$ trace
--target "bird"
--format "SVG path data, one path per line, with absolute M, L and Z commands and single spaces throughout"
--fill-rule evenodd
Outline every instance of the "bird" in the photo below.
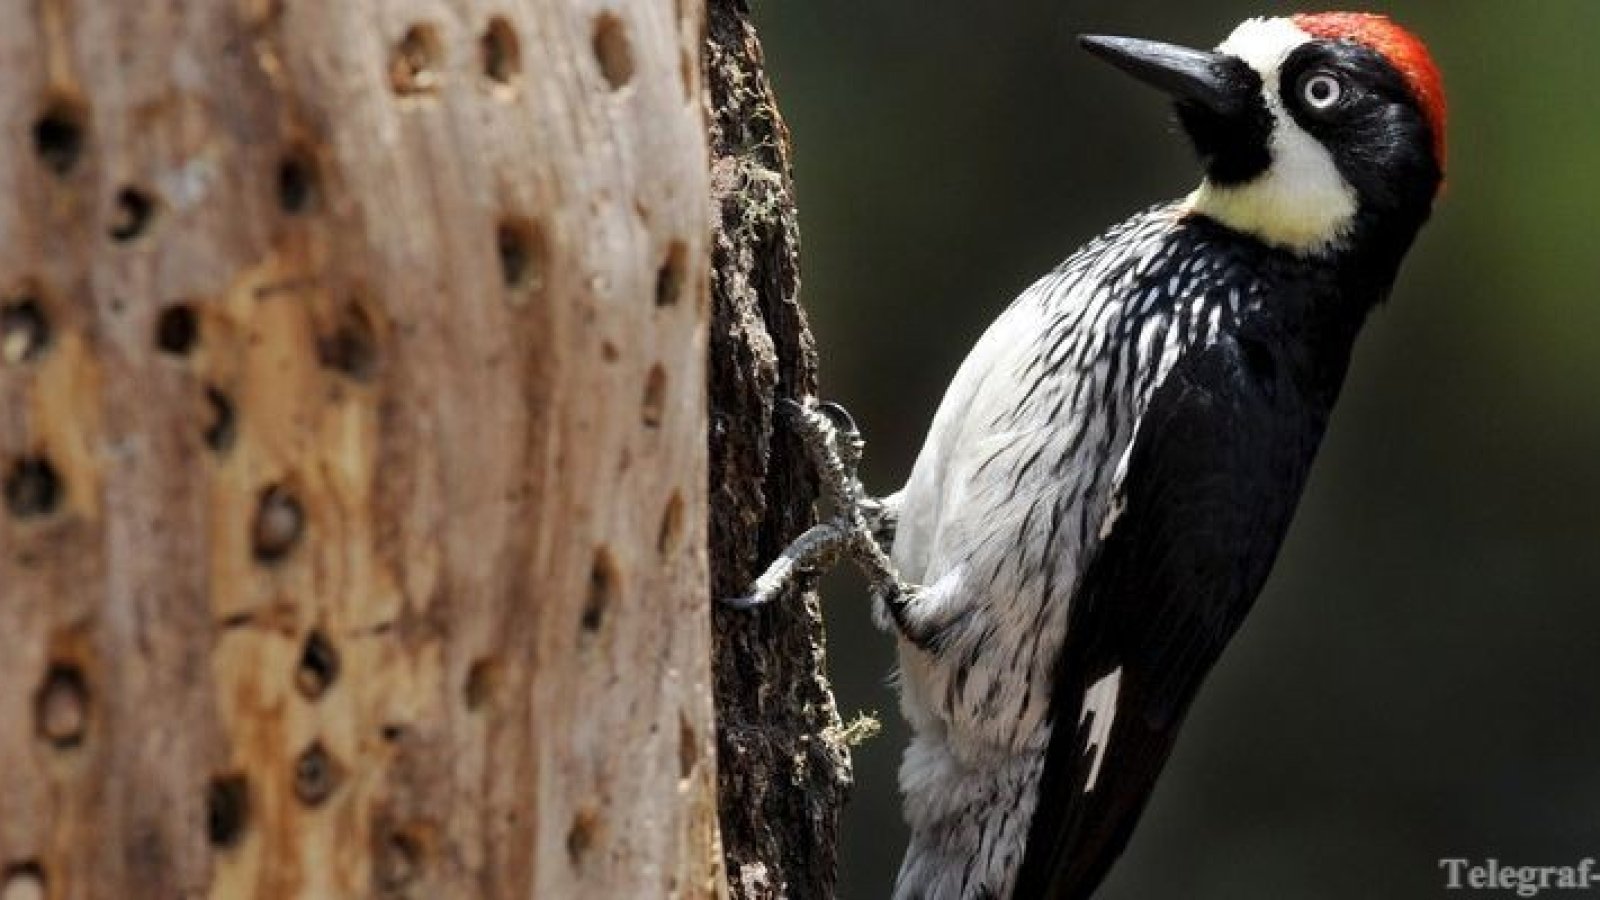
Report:
M 796 579 L 849 557 L 865 571 L 875 596 L 875 619 L 897 637 L 900 706 L 913 734 L 899 773 L 910 840 L 893 892 L 895 900 L 1080 900 L 1093 894 L 1127 845 L 1201 685 L 1253 606 L 1284 541 L 1368 314 L 1388 300 L 1404 258 L 1433 209 L 1444 182 L 1447 116 L 1442 77 L 1425 43 L 1386 15 L 1334 12 L 1247 19 L 1211 51 L 1128 37 L 1082 36 L 1082 48 L 1169 97 L 1203 174 L 1188 196 L 1148 208 L 1096 237 L 1019 295 L 983 333 L 946 389 L 905 487 L 884 499 L 869 497 L 856 474 L 865 441 L 844 408 L 809 398 L 791 401 L 792 415 L 835 514 L 797 539 L 733 605 L 753 608 L 782 594 Z

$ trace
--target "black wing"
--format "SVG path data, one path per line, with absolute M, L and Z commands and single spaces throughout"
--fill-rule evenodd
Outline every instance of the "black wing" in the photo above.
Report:
M 1281 342 L 1225 333 L 1216 343 L 1181 358 L 1155 393 L 1137 429 L 1124 475 L 1113 494 L 1122 512 L 1090 558 L 1072 603 L 1052 701 L 1054 727 L 1015 899 L 1079 900 L 1092 894 L 1125 846 L 1173 746 L 1178 728 L 1197 688 L 1248 611 L 1267 576 L 1296 506 L 1344 367 L 1336 360 L 1333 390 L 1317 390 L 1294 375 L 1308 369 L 1275 352 Z M 1099 712 L 1085 711 L 1085 695 L 1098 685 Z

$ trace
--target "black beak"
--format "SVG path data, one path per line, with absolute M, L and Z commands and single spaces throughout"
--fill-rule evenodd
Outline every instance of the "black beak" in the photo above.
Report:
M 1221 116 L 1230 117 L 1244 112 L 1254 92 L 1244 76 L 1249 67 L 1236 58 L 1225 54 L 1197 50 L 1165 43 L 1124 37 L 1085 35 L 1078 38 L 1085 49 L 1138 79 L 1164 92 L 1176 100 L 1194 102 Z

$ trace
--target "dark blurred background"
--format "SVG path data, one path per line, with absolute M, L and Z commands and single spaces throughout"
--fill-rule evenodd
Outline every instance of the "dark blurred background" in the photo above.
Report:
M 1301 510 L 1265 596 L 1202 693 L 1142 826 L 1102 898 L 1416 898 L 1442 894 L 1441 856 L 1493 857 L 1520 864 L 1570 864 L 1600 851 L 1600 2 L 1410 1 L 1384 9 L 1425 37 L 1445 73 L 1452 109 L 1448 191 L 1406 265 L 1392 303 L 1372 319 Z M 1253 2 L 1129 0 L 765 0 L 756 6 L 781 104 L 793 130 L 804 243 L 804 298 L 820 342 L 826 394 L 849 405 L 869 437 L 868 486 L 887 494 L 905 479 L 944 385 L 971 343 L 1014 294 L 1089 237 L 1146 204 L 1188 192 L 1198 174 L 1162 100 L 1074 48 L 1077 32 L 1126 33 L 1211 47 L 1246 16 L 1293 10 Z M 878 711 L 888 728 L 856 752 L 858 786 L 845 818 L 844 897 L 886 897 L 903 847 L 895 773 L 905 734 L 886 680 L 892 666 L 891 639 L 872 629 L 860 583 L 836 576 L 827 597 L 832 668 L 844 712 Z

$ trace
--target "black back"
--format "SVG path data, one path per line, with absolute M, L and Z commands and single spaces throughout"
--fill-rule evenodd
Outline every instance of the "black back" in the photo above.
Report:
M 1052 701 L 1054 728 L 1015 898 L 1088 898 L 1124 848 L 1174 744 L 1181 723 L 1202 681 L 1252 606 L 1278 553 L 1344 377 L 1353 341 L 1368 311 L 1381 297 L 1377 286 L 1342 278 L 1337 261 L 1309 262 L 1192 216 L 1179 227 L 1234 247 L 1264 281 L 1265 300 L 1226 324 L 1213 342 L 1185 350 L 1153 395 L 1136 430 L 1125 475 L 1116 489 L 1122 512 L 1090 557 L 1073 598 Z M 1102 753 L 1095 790 L 1085 792 L 1094 758 L 1085 748 L 1093 716 L 1082 713 L 1086 690 L 1116 669 L 1122 670 L 1114 724 Z

